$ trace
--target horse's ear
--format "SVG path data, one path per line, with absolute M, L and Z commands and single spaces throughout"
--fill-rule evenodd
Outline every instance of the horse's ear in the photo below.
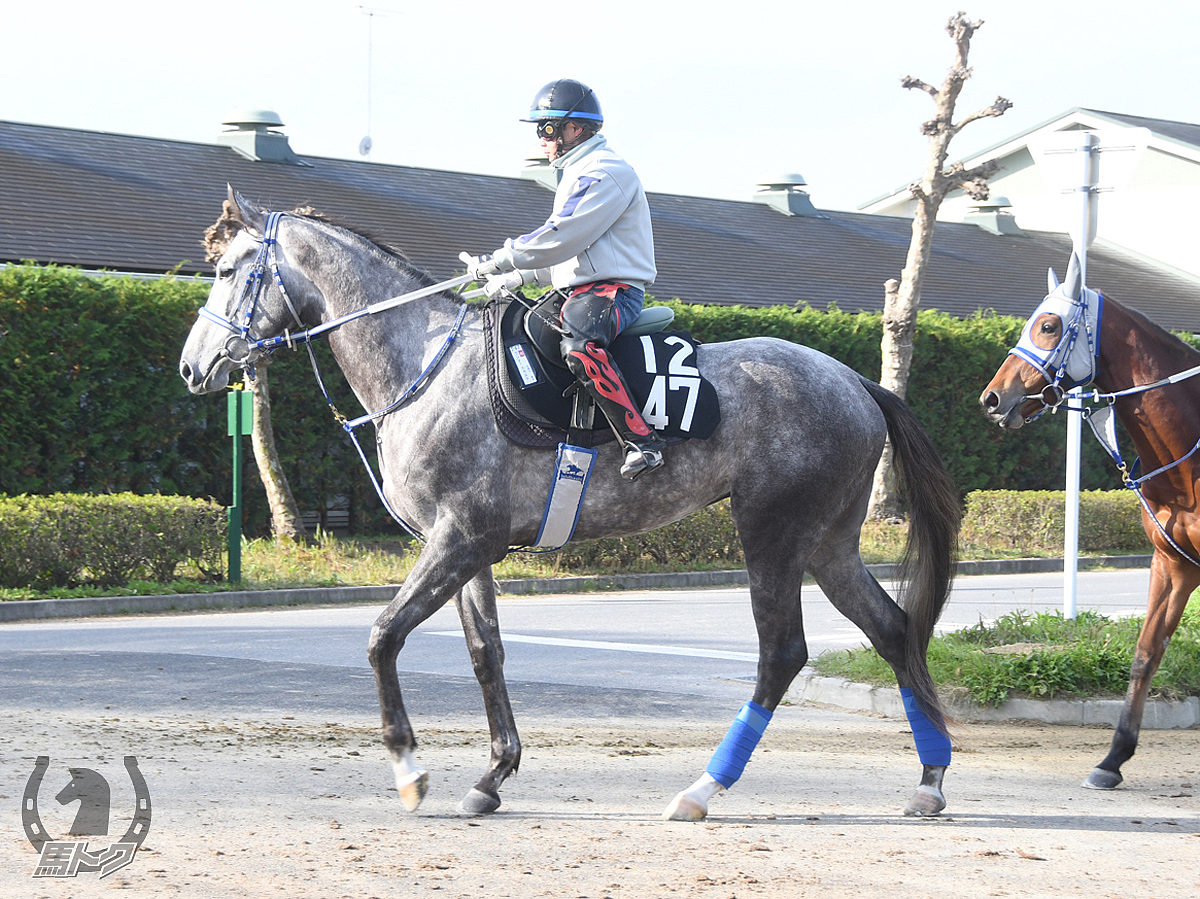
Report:
M 1063 293 L 1068 299 L 1075 300 L 1080 298 L 1082 286 L 1082 275 L 1080 263 L 1078 256 L 1074 253 L 1072 253 L 1064 281 L 1064 288 Z
M 1048 286 L 1047 293 L 1052 293 L 1059 287 L 1059 282 L 1053 267 L 1049 267 L 1048 270 Z
M 264 233 L 267 215 L 264 211 L 260 210 L 239 193 L 233 189 L 231 185 L 227 185 L 229 202 L 230 206 L 235 212 L 235 217 L 249 230 L 260 236 Z

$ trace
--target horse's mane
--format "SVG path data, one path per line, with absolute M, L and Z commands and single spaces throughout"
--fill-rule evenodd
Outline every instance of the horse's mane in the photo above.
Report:
M 349 225 L 326 214 L 308 205 L 303 205 L 289 210 L 287 214 L 323 223 L 345 231 L 367 242 L 387 256 L 401 263 L 405 266 L 411 268 L 413 264 L 403 252 L 363 229 Z
M 216 222 L 205 230 L 202 245 L 205 249 L 207 262 L 214 263 L 222 256 L 237 233 L 245 227 L 234 205 L 227 198 L 223 203 L 221 215 Z M 363 230 L 350 226 L 331 217 L 308 205 L 304 205 L 288 210 L 287 214 L 323 223 L 350 233 L 368 243 L 385 255 L 411 269 L 413 265 L 404 253 Z
M 1136 322 L 1148 332 L 1156 335 L 1166 344 L 1191 356 L 1195 356 L 1199 354 L 1197 350 L 1181 339 L 1177 334 L 1158 324 L 1138 310 L 1116 300 L 1105 294 L 1104 298 L 1105 302 L 1111 302 L 1118 306 Z

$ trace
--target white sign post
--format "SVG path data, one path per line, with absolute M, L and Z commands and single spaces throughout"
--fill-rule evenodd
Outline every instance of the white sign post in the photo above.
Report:
M 1052 188 L 1080 195 L 1080 211 L 1075 215 L 1068 215 L 1074 252 L 1079 261 L 1082 288 L 1087 286 L 1087 250 L 1096 238 L 1099 191 L 1113 189 L 1129 179 L 1149 141 L 1148 129 L 1138 128 L 1109 132 L 1077 131 L 1053 132 L 1030 140 L 1029 147 L 1039 170 Z M 1063 615 L 1072 620 L 1077 614 L 1077 593 L 1080 469 L 1082 417 L 1067 414 L 1065 531 L 1064 536 L 1064 584 Z M 1105 158 L 1106 184 L 1100 187 L 1100 153 L 1111 151 L 1125 151 Z M 1080 391 L 1070 391 L 1068 401 L 1081 399 Z

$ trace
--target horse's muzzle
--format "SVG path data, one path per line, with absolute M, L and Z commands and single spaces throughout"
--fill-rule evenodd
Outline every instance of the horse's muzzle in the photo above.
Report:
M 1025 416 L 1021 414 L 1020 409 L 1027 397 L 1020 397 L 1005 406 L 1000 395 L 994 390 L 985 390 L 979 400 L 983 412 L 988 419 L 1002 428 L 1016 430 L 1023 426 L 1025 422 Z
M 215 365 L 206 373 L 201 372 L 188 361 L 181 359 L 179 367 L 180 375 L 191 394 L 199 395 L 209 394 L 224 389 L 229 384 L 229 374 L 230 370 L 227 366 Z

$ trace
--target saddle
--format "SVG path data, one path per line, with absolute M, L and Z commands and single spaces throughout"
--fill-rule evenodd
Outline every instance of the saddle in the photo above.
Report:
M 531 307 L 516 299 L 503 306 L 488 306 L 484 312 L 491 404 L 500 430 L 512 443 L 531 448 L 552 448 L 565 441 L 578 446 L 596 446 L 616 438 L 602 415 L 594 415 L 594 404 L 562 361 L 557 326 L 563 295 L 554 290 Z M 670 443 L 711 436 L 720 420 L 719 401 L 711 384 L 701 376 L 696 365 L 696 341 L 684 331 L 666 331 L 675 314 L 665 307 L 650 307 L 608 347 L 645 419 Z

